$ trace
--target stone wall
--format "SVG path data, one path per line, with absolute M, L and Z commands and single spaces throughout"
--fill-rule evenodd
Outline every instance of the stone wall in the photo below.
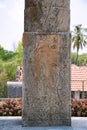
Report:
M 10 98 L 17 98 L 22 97 L 22 82 L 16 82 L 8 81 L 7 84 L 7 97 Z

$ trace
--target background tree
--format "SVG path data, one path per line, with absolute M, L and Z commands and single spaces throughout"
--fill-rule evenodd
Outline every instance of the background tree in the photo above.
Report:
M 87 30 L 87 29 L 83 28 L 82 27 L 81 23 L 80 25 L 75 26 L 74 31 L 72 31 L 72 40 L 73 48 L 75 49 L 76 48 L 77 53 L 76 60 L 76 64 L 77 64 L 79 52 L 79 49 L 82 49 L 86 46 L 87 42 L 87 38 L 85 34 L 84 34 Z
M 12 51 L 5 50 L 0 44 L 0 59 L 2 59 L 4 61 L 11 60 L 11 58 L 16 54 Z
M 23 59 L 23 48 L 21 40 L 20 42 L 19 40 L 18 45 L 15 52 L 15 57 L 17 61 L 17 63 L 19 63 L 21 67 Z
M 75 64 L 79 66 L 87 65 L 87 54 L 80 54 L 78 58 L 78 64 L 76 64 L 76 58 L 77 54 L 75 53 L 71 53 L 71 63 L 74 64 Z
M 7 81 L 14 81 L 16 80 L 16 76 L 17 66 L 21 66 L 22 64 L 22 55 L 23 51 L 22 42 L 20 41 L 19 40 L 18 45 L 15 51 L 14 52 L 12 51 L 5 50 L 0 44 L 0 97 L 1 97 L 5 98 L 6 96 L 6 87 Z
M 74 53 L 71 53 L 71 62 L 72 64 L 76 64 L 77 66 L 76 61 L 76 55 L 78 54 Z

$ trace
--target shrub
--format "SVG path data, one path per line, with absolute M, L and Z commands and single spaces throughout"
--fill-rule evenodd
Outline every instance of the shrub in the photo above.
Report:
M 71 110 L 72 116 L 81 117 L 87 117 L 87 99 L 82 100 L 84 99 L 80 100 L 72 99 L 71 102 Z
M 8 99 L 5 101 L 0 103 L 0 116 L 21 116 L 22 112 L 22 99 L 20 98 L 16 98 L 18 99 Z
M 6 83 L 8 79 L 7 76 L 7 75 L 4 71 L 0 73 L 0 98 L 4 98 L 7 97 L 7 87 Z

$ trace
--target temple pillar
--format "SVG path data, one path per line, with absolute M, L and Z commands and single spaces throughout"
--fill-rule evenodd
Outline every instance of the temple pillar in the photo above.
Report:
M 71 124 L 71 112 L 70 107 L 71 89 L 70 82 L 71 78 L 70 71 L 70 47 L 70 13 L 70 0 L 25 0 L 24 22 L 23 46 L 23 72 L 24 70 L 23 79 L 23 109 L 22 122 L 23 126 L 62 126 L 60 125 L 70 126 Z

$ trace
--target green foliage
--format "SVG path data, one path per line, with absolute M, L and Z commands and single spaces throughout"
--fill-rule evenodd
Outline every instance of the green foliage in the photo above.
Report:
M 0 73 L 0 99 L 2 97 L 3 98 L 7 96 L 7 91 L 6 88 L 7 90 L 6 83 L 8 79 L 7 74 L 3 71 L 4 72 Z
M 72 53 L 71 56 L 71 62 L 72 64 L 76 64 L 76 58 L 77 54 L 76 53 Z
M 79 65 L 77 66 L 87 65 L 87 54 L 80 54 L 78 58 L 78 62 L 76 64 L 76 58 L 77 54 L 76 53 L 72 53 L 71 56 L 71 63 L 74 64 Z
M 15 58 L 17 63 L 21 66 L 22 64 L 23 58 L 22 54 L 23 56 L 23 49 L 22 42 L 20 40 L 18 43 L 18 46 L 15 52 Z
M 16 63 L 14 62 L 16 61 L 10 61 L 12 62 L 5 63 L 4 67 L 5 69 L 5 71 L 7 75 L 9 81 L 13 81 L 14 80 L 15 82 L 16 73 L 18 64 Z
M 79 55 L 78 62 L 79 67 L 81 65 L 87 65 L 87 54 L 81 54 L 83 55 Z
M 0 97 L 6 97 L 6 87 L 7 81 L 15 81 L 16 77 L 17 66 L 21 66 L 22 64 L 22 56 L 23 50 L 22 43 L 20 40 L 18 43 L 18 47 L 17 47 L 15 52 L 10 51 L 6 50 L 1 46 L 0 47 Z
M 4 49 L 4 48 L 0 46 L 0 59 L 3 59 L 1 60 L 6 61 L 10 59 L 14 56 L 15 53 L 11 51 L 5 50 Z
M 3 70 L 3 62 L 0 58 L 0 74 Z

